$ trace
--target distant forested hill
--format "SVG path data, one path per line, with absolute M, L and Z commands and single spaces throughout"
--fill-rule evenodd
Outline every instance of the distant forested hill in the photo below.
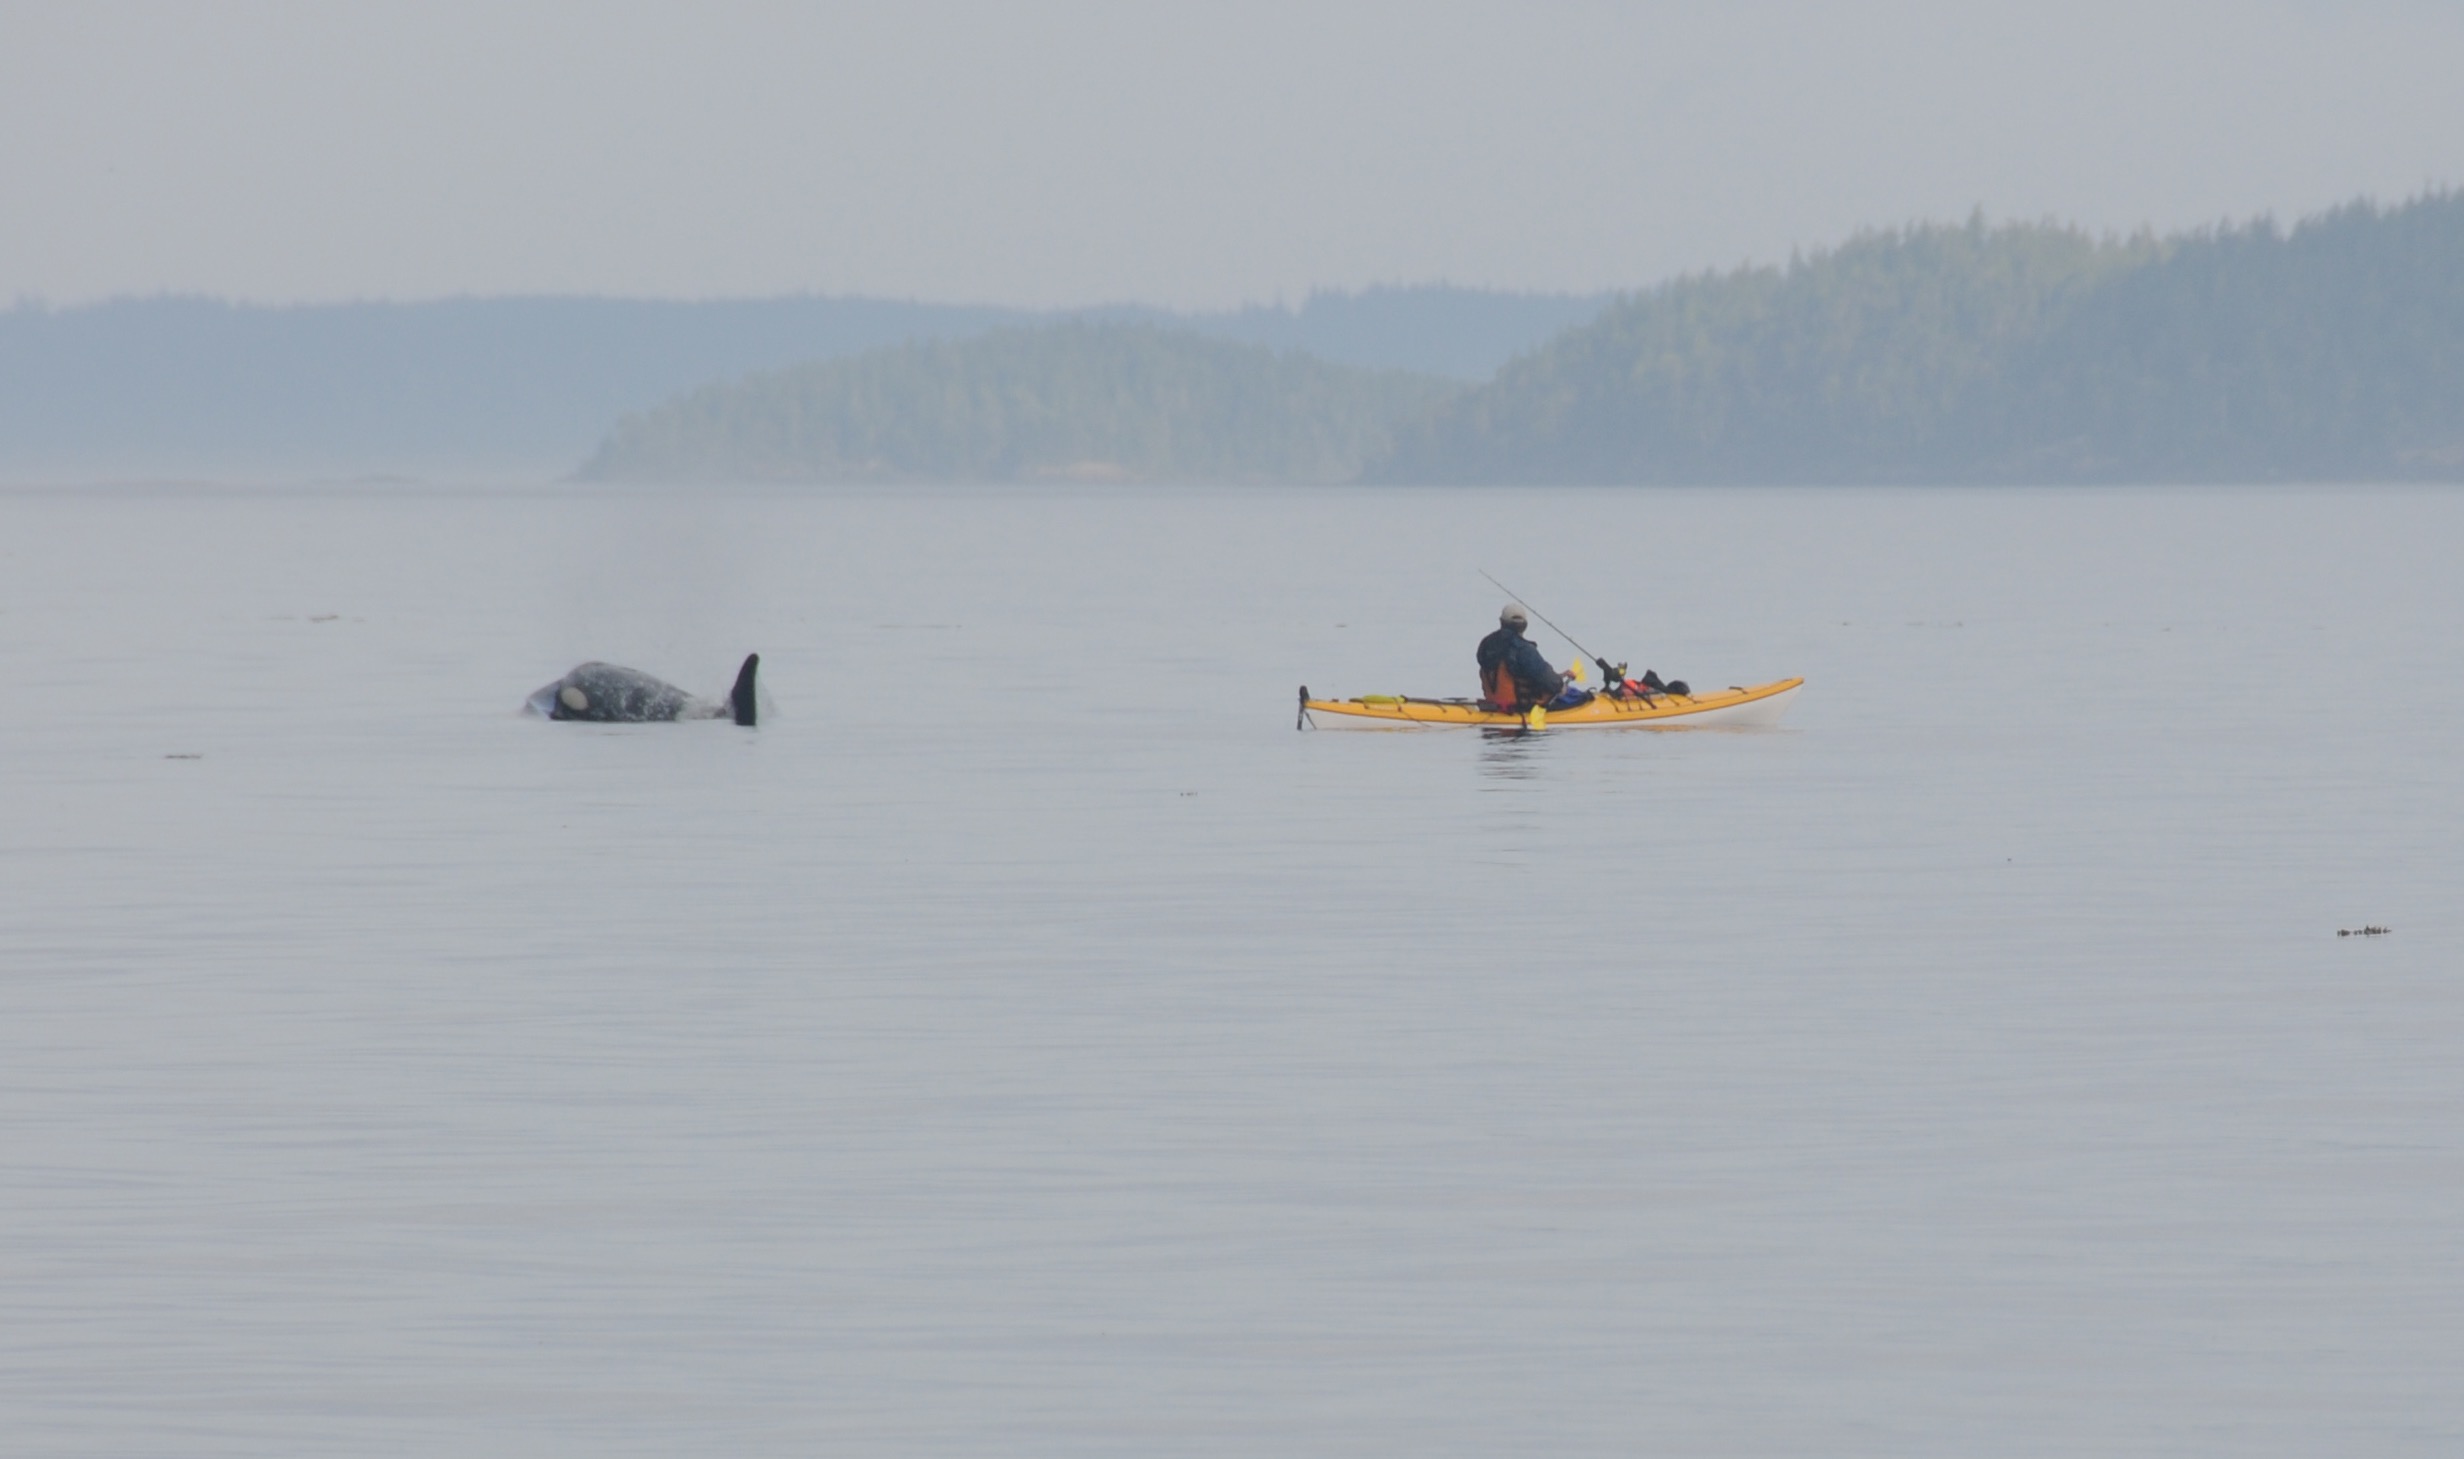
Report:
M 2464 479 L 2464 194 L 2438 193 L 2387 211 L 2359 203 L 2281 231 L 2270 222 L 2161 239 L 2101 240 L 2058 226 L 1935 226 L 1871 234 L 1788 265 L 1685 278 L 1635 296 L 1405 428 L 1375 478 L 1440 481 L 1655 481 Z
M 1524 294 L 1433 286 L 1315 293 L 1299 304 L 1184 315 L 1117 305 L 1066 316 L 1011 309 L 855 298 L 802 297 L 699 302 L 526 297 L 274 307 L 185 298 L 135 299 L 58 310 L 29 305 L 0 310 L 0 477 L 144 474 L 568 471 L 623 415 L 711 382 L 917 340 L 954 338 L 1062 317 L 1144 321 L 1312 354 L 1335 362 L 1484 380 L 1505 360 L 1598 313 L 1610 296 Z
M 1123 318 L 1180 327 L 1217 337 L 1305 352 L 1333 363 L 1380 369 L 1401 369 L 1470 381 L 1488 380 L 1506 361 L 1594 318 L 1619 299 L 1614 293 L 1572 294 L 1514 293 L 1439 285 L 1373 287 L 1362 291 L 1315 291 L 1296 307 L 1255 306 L 1214 314 L 1168 315 L 1146 310 L 1087 310 L 1089 317 Z
M 1088 479 L 1334 481 L 1348 479 L 1388 448 L 1396 423 L 1419 415 L 1460 386 L 1432 376 L 1338 366 L 1304 355 L 1142 325 L 1073 321 L 958 340 L 914 343 L 714 386 L 624 420 L 581 471 L 586 479 L 693 481 L 710 480 Z
M 853 299 L 688 302 L 521 298 L 271 307 L 163 297 L 55 310 L 23 307 L 0 313 L 0 473 L 17 474 L 567 470 L 621 413 L 715 378 L 918 337 L 978 331 L 1028 317 L 1013 311 Z

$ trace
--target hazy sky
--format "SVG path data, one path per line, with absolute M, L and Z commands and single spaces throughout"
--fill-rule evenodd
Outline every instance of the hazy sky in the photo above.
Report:
M 2289 218 L 2364 193 L 2388 199 L 2464 178 L 2464 3 L 2442 0 L 1798 4 L 1294 3 L 621 4 L 610 0 L 422 0 L 415 4 L 0 2 L 0 301 L 186 290 L 268 301 L 544 291 L 695 297 L 820 291 L 1048 305 L 1126 299 L 1193 307 L 1297 297 L 1312 287 L 1429 280 L 1554 290 L 1622 286 L 1836 240 L 1856 227 L 1967 214 L 2058 216 L 2103 228 L 2172 227 L 2267 211 Z

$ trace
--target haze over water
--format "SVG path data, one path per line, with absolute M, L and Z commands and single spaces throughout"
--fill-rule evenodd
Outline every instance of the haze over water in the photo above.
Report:
M 2449 1454 L 2464 1437 L 2459 911 L 2463 498 L 2397 490 L 430 490 L 0 493 L 0 1276 L 0 1430 L 23 1452 L 74 1454 Z M 1498 604 L 1483 567 L 1602 652 L 1706 685 L 1809 678 L 1787 728 L 1755 733 L 1295 734 L 1292 691 L 1462 694 Z M 710 693 L 758 649 L 779 713 L 766 725 L 553 726 L 515 714 L 525 694 L 586 657 L 629 663 Z

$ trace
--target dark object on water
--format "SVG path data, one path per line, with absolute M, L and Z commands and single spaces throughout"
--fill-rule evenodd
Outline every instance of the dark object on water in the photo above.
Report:
M 2372 924 L 2359 929 L 2338 929 L 2338 937 L 2363 936 L 2382 936 L 2392 932 L 2389 927 Z
M 756 724 L 756 677 L 759 655 L 750 653 L 744 661 L 725 702 L 702 699 L 641 671 L 594 661 L 579 665 L 559 680 L 538 690 L 525 703 L 529 710 L 552 720 L 621 723 L 730 718 L 738 725 L 750 727 Z

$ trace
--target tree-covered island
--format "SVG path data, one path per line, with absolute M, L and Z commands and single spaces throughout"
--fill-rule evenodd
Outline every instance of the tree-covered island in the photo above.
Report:
M 2051 224 L 1932 226 L 1873 233 L 1788 264 L 1685 277 L 1628 299 L 1412 423 L 1371 474 L 1380 480 L 1513 482 L 2191 481 L 2464 479 L 2464 193 L 2439 193 L 2390 210 L 2358 203 L 2281 230 L 2269 221 L 2166 238 L 2101 239 Z
M 1070 322 L 995 331 L 972 339 L 906 344 L 710 387 L 623 420 L 580 473 L 588 480 L 1235 480 L 1329 482 L 1351 479 L 1389 447 L 1395 427 L 1463 387 L 1431 376 L 1333 365 L 1303 354 L 1140 325 Z
M 2360 202 L 2282 229 L 2267 221 L 2165 237 L 2102 238 L 2052 223 L 1932 225 L 1869 233 L 1782 265 L 1687 276 L 1624 298 L 1469 388 L 1425 375 L 1366 370 L 1149 325 L 1072 321 L 899 346 L 713 386 L 624 419 L 582 471 L 586 477 L 637 479 L 1038 479 L 1677 483 L 2464 480 L 2464 193 L 2440 192 L 2388 209 Z

